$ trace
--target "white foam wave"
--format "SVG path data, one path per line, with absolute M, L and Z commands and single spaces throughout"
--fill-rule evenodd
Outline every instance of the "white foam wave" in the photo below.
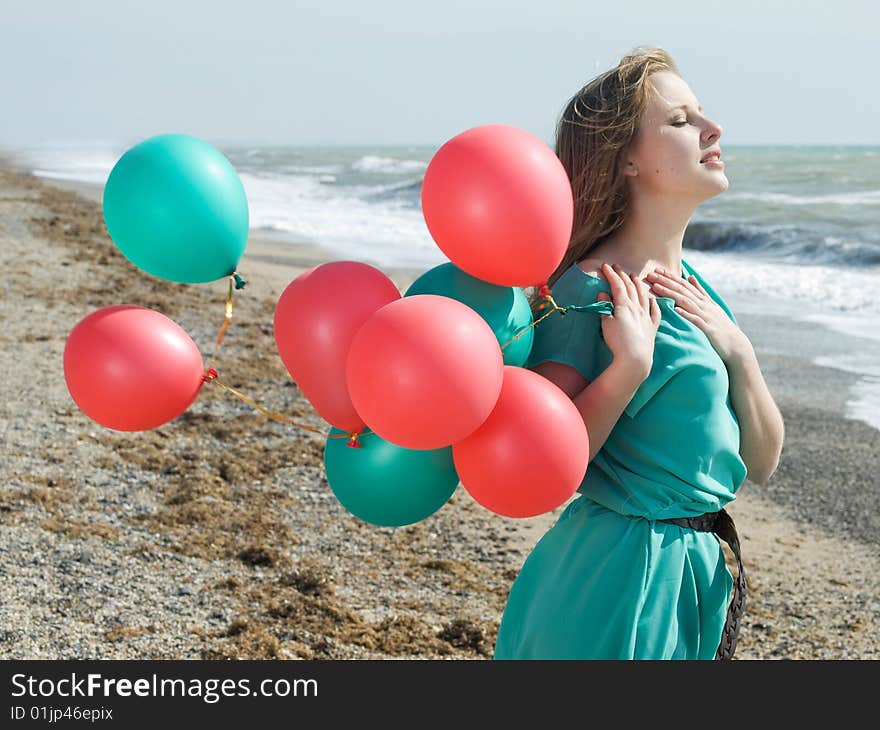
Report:
M 344 171 L 344 166 L 340 165 L 293 165 L 284 167 L 285 172 L 300 174 L 310 174 L 334 176 Z
M 726 195 L 726 200 L 756 200 L 765 203 L 772 203 L 798 206 L 827 204 L 848 206 L 855 205 L 875 205 L 880 204 L 880 190 L 866 190 L 847 193 L 811 196 L 793 195 L 782 193 L 758 192 L 753 193 L 749 192 L 730 193 Z
M 368 155 L 360 158 L 351 165 L 352 169 L 356 170 L 360 172 L 403 173 L 419 170 L 425 170 L 428 163 L 420 160 L 401 160 L 392 158 L 373 155 Z
M 853 419 L 860 420 L 875 428 L 880 430 L 880 367 L 877 363 L 875 357 L 870 353 L 857 353 L 847 356 L 843 355 L 821 356 L 813 358 L 813 362 L 820 366 L 840 370 L 859 375 L 860 379 L 852 385 L 850 393 L 851 397 L 846 400 L 846 416 Z
M 99 148 L 83 148 L 58 145 L 52 147 L 25 149 L 18 150 L 13 155 L 17 163 L 22 164 L 32 171 L 34 175 L 45 178 L 93 183 L 101 185 L 105 184 L 113 167 L 123 152 L 122 148 L 118 153 L 105 147 Z
M 378 265 L 399 266 L 426 266 L 441 263 L 446 259 L 432 239 L 420 212 L 393 202 L 369 203 L 330 187 L 322 185 L 313 178 L 278 176 L 259 177 L 241 174 L 249 202 L 251 228 L 277 231 L 339 251 L 341 255 L 361 258 Z
M 816 321 L 859 336 L 880 339 L 880 332 L 876 323 L 880 317 L 880 300 L 876 293 L 880 288 L 880 272 L 844 267 L 809 266 L 801 264 L 762 261 L 729 252 L 699 252 L 685 249 L 683 257 L 696 268 L 721 295 L 736 297 L 738 306 L 742 309 L 762 313 L 773 311 L 805 321 Z
M 846 401 L 846 417 L 853 419 L 860 420 L 876 429 L 880 430 L 880 378 L 864 377 L 855 383 L 851 391 L 854 396 Z

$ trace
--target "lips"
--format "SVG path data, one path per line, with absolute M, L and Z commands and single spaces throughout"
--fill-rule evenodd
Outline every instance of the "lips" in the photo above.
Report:
M 713 150 L 706 154 L 700 161 L 702 163 L 713 159 L 720 160 L 721 156 L 720 150 Z

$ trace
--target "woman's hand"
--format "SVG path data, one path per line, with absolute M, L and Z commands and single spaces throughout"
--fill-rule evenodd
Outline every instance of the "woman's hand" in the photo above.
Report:
M 663 268 L 659 267 L 645 277 L 652 283 L 652 289 L 656 296 L 672 297 L 675 301 L 676 311 L 703 330 L 713 347 L 725 364 L 735 355 L 750 346 L 748 339 L 716 301 L 709 296 L 693 275 L 687 280 L 670 276 Z
M 644 380 L 650 372 L 653 362 L 655 339 L 661 317 L 658 303 L 644 282 L 625 272 L 616 265 L 612 267 L 603 262 L 601 270 L 612 291 L 614 310 L 613 315 L 601 317 L 602 332 L 606 344 L 612 352 L 615 359 L 639 374 Z M 604 292 L 599 292 L 598 301 L 609 301 L 609 295 Z

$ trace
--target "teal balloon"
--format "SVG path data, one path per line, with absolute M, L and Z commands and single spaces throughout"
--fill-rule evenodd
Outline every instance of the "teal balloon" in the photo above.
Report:
M 451 497 L 460 481 L 454 466 L 451 446 L 430 450 L 413 450 L 394 445 L 372 432 L 359 436 L 360 448 L 348 447 L 346 438 L 327 438 L 324 453 L 325 472 L 332 491 L 343 507 L 360 519 L 375 525 L 396 527 L 415 523 L 429 516 L 441 508 Z M 345 436 L 346 432 L 331 427 L 330 436 Z
M 212 145 L 188 135 L 166 134 L 150 138 L 126 151 L 113 168 L 105 186 L 103 197 L 104 218 L 110 237 L 129 261 L 146 272 L 159 278 L 182 283 L 203 283 L 229 276 L 234 272 L 246 247 L 249 224 L 248 205 L 243 185 L 235 169 L 226 157 Z
M 468 274 L 450 262 L 430 269 L 413 282 L 404 295 L 435 294 L 458 300 L 476 311 L 489 325 L 501 345 L 509 341 L 519 332 L 528 328 L 522 336 L 502 350 L 505 365 L 522 367 L 532 351 L 534 334 L 532 310 L 522 288 L 498 286 Z

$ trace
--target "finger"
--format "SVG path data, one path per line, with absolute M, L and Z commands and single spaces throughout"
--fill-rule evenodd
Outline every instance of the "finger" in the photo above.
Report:
M 659 325 L 661 318 L 661 314 L 658 303 L 655 297 L 650 297 L 650 301 L 649 305 L 650 309 L 650 314 L 652 322 L 655 326 Z
M 635 286 L 638 296 L 638 300 L 643 309 L 648 309 L 649 305 L 649 293 L 648 288 L 643 281 L 633 274 L 629 274 Z
M 688 281 L 704 295 L 708 297 L 708 294 L 699 282 L 694 275 L 689 275 Z
M 655 276 L 653 278 L 653 283 L 664 286 L 668 291 L 672 291 L 684 293 L 686 291 L 683 285 L 684 280 L 672 276 L 664 272 L 655 272 Z
M 606 292 L 602 291 L 597 295 L 597 301 L 611 301 L 611 295 Z M 613 317 L 613 312 L 607 316 Z
M 691 297 L 689 293 L 684 292 L 680 289 L 675 289 L 656 282 L 652 287 L 652 290 L 656 296 L 672 297 L 676 302 L 676 304 L 685 304 L 692 309 L 697 309 L 698 305 L 696 301 Z
M 674 307 L 675 312 L 679 314 L 684 317 L 684 318 L 701 326 L 706 324 L 705 320 L 697 314 L 678 306 Z
M 614 269 L 624 283 L 627 295 L 634 303 L 638 303 L 638 296 L 633 283 L 629 274 L 622 269 L 619 265 L 613 264 Z
M 658 282 L 670 289 L 688 295 L 693 299 L 697 299 L 702 292 L 694 284 L 697 280 L 692 276 L 687 280 L 677 277 L 672 276 L 665 272 L 657 272 L 659 277 Z
M 621 278 L 613 268 L 608 264 L 603 261 L 602 270 L 612 290 L 612 297 L 614 302 L 617 303 L 628 296 Z

